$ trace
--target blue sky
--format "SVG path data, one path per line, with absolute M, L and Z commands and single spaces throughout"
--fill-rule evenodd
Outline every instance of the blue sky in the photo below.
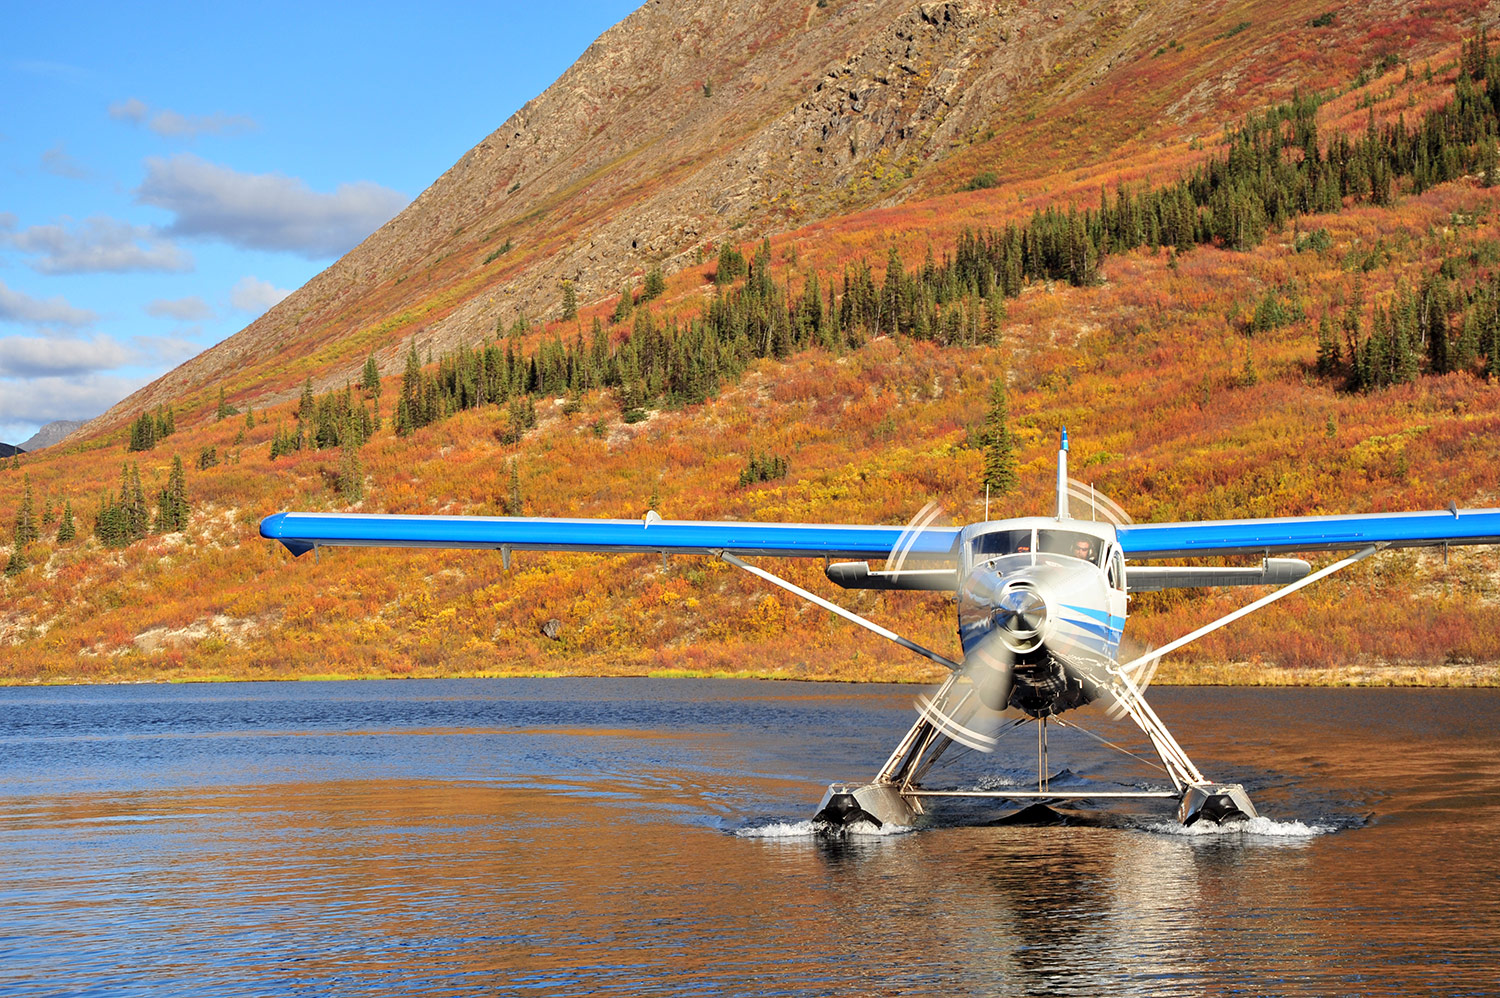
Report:
M 0 441 L 19 443 L 51 419 L 91 417 L 166 370 L 237 331 L 391 217 L 528 99 L 544 90 L 600 33 L 635 8 L 630 0 L 548 4 L 369 3 L 355 4 L 41 4 L 0 0 L 0 321 Z

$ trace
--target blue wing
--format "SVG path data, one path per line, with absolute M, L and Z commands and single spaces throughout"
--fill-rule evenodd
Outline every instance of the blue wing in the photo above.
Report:
M 1118 527 L 1117 537 L 1126 556 L 1138 560 L 1172 557 L 1347 550 L 1378 544 L 1395 547 L 1490 544 L 1500 544 L 1500 509 L 1454 510 L 1335 516 L 1322 516 L 1129 525 Z
M 478 516 L 418 516 L 284 512 L 264 518 L 260 528 L 261 536 L 279 541 L 296 556 L 320 546 L 388 546 L 606 552 L 663 552 L 677 554 L 716 554 L 722 550 L 742 556 L 884 558 L 907 530 L 900 526 L 691 521 L 484 517 Z M 917 533 L 911 552 L 918 555 L 950 555 L 957 552 L 960 528 L 931 528 Z

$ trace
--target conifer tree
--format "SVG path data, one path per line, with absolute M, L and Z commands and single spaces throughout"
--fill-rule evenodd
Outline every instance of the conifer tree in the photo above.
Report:
M 378 398 L 381 392 L 381 380 L 379 370 L 372 350 L 368 356 L 363 368 L 361 380 L 361 388 L 367 397 Z
M 63 510 L 56 537 L 57 543 L 68 543 L 75 539 L 76 531 L 70 500 L 65 500 Z
M 653 268 L 646 274 L 640 300 L 644 302 L 653 300 L 661 295 L 665 290 L 665 280 L 664 275 L 659 266 Z
M 1007 495 L 1017 487 L 1017 477 L 1014 439 L 1008 425 L 1008 407 L 1004 373 L 992 381 L 990 405 L 986 415 L 983 437 L 984 441 L 983 483 L 992 497 Z
M 576 288 L 571 280 L 563 280 L 562 285 L 561 319 L 565 321 L 576 320 L 578 313 Z
M 633 302 L 631 293 L 628 287 L 621 290 L 621 294 L 612 313 L 611 321 L 616 324 L 622 323 L 630 315 L 633 308 Z
M 160 491 L 158 498 L 158 508 L 155 526 L 155 533 L 174 533 L 186 529 L 190 511 L 185 492 L 185 476 L 183 464 L 179 455 L 174 455 L 171 469 L 167 483 Z
M 17 512 L 14 528 L 14 542 L 17 549 L 40 538 L 34 514 L 32 489 L 28 473 L 24 479 L 22 500 Z
M 1334 328 L 1331 313 L 1325 312 L 1319 322 L 1316 367 L 1318 375 L 1329 376 L 1336 372 L 1341 360 L 1339 344 Z
M 358 451 L 359 445 L 358 434 L 353 424 L 354 418 L 351 414 L 347 417 L 342 437 L 339 485 L 340 492 L 346 503 L 356 503 L 364 498 L 364 472 Z
M 316 416 L 316 401 L 312 387 L 311 376 L 308 375 L 304 383 L 297 410 L 297 420 L 304 425 L 310 425 Z
M 508 462 L 508 489 L 504 504 L 506 515 L 511 516 L 523 516 L 524 502 L 518 470 L 515 460 L 513 459 Z
M 141 482 L 138 464 L 132 464 L 124 478 L 125 487 L 122 491 L 126 497 L 127 521 L 127 537 L 129 542 L 140 540 L 148 535 L 150 523 L 149 513 Z
M 135 452 L 150 450 L 156 442 L 156 431 L 157 425 L 150 413 L 143 412 L 131 425 L 130 436 L 128 451 Z

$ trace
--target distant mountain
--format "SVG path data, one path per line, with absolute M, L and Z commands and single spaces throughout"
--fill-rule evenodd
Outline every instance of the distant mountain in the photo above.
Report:
M 245 329 L 124 399 L 84 429 L 90 437 L 166 403 L 194 410 L 214 403 L 221 387 L 231 405 L 260 407 L 294 398 L 308 375 L 320 392 L 355 378 L 372 350 L 383 375 L 401 371 L 409 342 L 439 352 L 490 337 L 522 315 L 532 322 L 559 316 L 566 281 L 582 306 L 613 299 L 655 266 L 668 275 L 704 263 L 724 240 L 741 243 L 863 209 L 951 193 L 988 171 L 1045 184 L 1055 168 L 1106 158 L 1117 143 L 1180 127 L 1210 135 L 1239 112 L 1328 74 L 1337 58 L 1365 64 L 1380 56 L 1370 35 L 1403 8 L 1393 1 L 1350 6 L 1337 15 L 1338 40 L 1326 36 L 1289 63 L 1266 57 L 1309 35 L 1308 13 L 1284 4 L 1200 5 L 1177 0 L 1144 5 L 1098 0 L 1084 4 L 1026 5 L 979 0 L 927 4 L 902 0 L 655 0 L 604 33 L 556 82 L 485 137 L 390 222 Z M 1225 21 L 1188 50 L 1176 44 L 1190 29 Z M 1040 150 L 1038 133 L 1048 122 L 1067 122 Z
M 26 448 L 4 443 L 0 443 L 0 458 L 7 458 L 19 453 L 24 453 Z
M 44 425 L 30 438 L 18 446 L 24 452 L 33 452 L 53 445 L 61 441 L 76 430 L 85 425 L 86 421 L 58 420 Z

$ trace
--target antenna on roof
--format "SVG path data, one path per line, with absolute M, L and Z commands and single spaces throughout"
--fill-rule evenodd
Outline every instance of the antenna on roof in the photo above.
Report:
M 1068 492 L 1067 458 L 1068 452 L 1068 437 L 1065 425 L 1061 431 L 1061 436 L 1057 466 L 1057 518 L 1061 520 L 1070 519 Z

